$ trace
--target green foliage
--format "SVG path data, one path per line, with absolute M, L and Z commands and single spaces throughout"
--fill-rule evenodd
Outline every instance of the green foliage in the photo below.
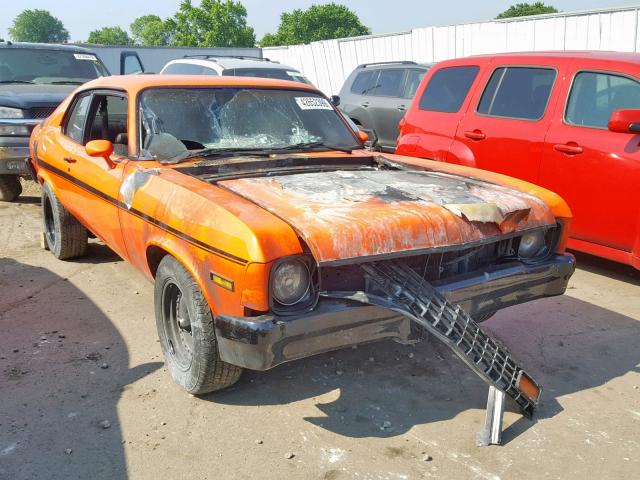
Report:
M 98 30 L 91 31 L 87 40 L 87 43 L 93 44 L 110 45 L 131 45 L 132 41 L 126 31 L 119 27 L 104 27 Z
M 170 45 L 173 34 L 173 25 L 172 21 L 164 21 L 156 15 L 147 15 L 136 18 L 130 26 L 133 40 L 136 44 L 147 46 L 165 46 Z
M 174 34 L 172 44 L 178 46 L 215 47 L 254 47 L 256 42 L 254 30 L 248 26 L 246 20 L 247 12 L 242 3 L 229 0 L 202 0 L 199 7 L 193 6 L 191 0 L 183 0 L 173 19 Z
M 18 15 L 14 19 L 12 27 L 9 28 L 9 34 L 12 40 L 20 42 L 55 43 L 61 43 L 69 40 L 69 34 L 60 20 L 53 16 L 47 10 L 32 9 L 34 10 L 25 10 Z
M 520 3 L 513 5 L 496 17 L 498 19 L 545 14 L 554 13 L 559 12 L 556 8 L 550 5 L 546 5 L 542 2 L 536 2 L 531 4 L 527 3 Z
M 278 29 L 275 34 L 266 34 L 260 42 L 260 46 L 269 46 L 303 44 L 321 40 L 340 38 L 371 34 L 370 29 L 362 24 L 358 16 L 346 6 L 333 3 L 314 5 L 306 10 L 296 9 L 288 13 L 283 11 Z

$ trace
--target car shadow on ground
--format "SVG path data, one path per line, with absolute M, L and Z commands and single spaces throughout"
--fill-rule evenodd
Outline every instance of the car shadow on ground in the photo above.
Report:
M 301 400 L 327 395 L 317 400 L 318 415 L 305 420 L 332 432 L 349 437 L 389 437 L 405 433 L 416 425 L 449 420 L 471 409 L 484 410 L 488 391 L 485 383 L 473 373 L 438 340 L 433 339 L 413 347 L 384 342 L 331 353 L 281 366 L 268 372 L 248 372 L 234 389 L 204 397 L 210 401 L 225 404 L 249 406 L 264 405 L 285 405 Z M 537 419 L 554 417 L 563 410 L 562 401 L 563 396 L 602 386 L 611 380 L 632 371 L 639 372 L 640 321 L 568 296 L 562 296 L 529 303 L 500 312 L 482 325 L 501 339 L 526 368 L 544 387 L 542 400 L 533 420 L 523 418 L 506 427 L 502 439 L 507 444 L 536 423 Z M 469 428 L 469 435 L 480 429 L 484 420 L 483 412 L 478 412 Z M 507 409 L 517 413 L 517 407 L 510 402 Z
M 106 315 L 74 285 L 46 269 L 22 264 L 12 259 L 2 258 L 0 262 L 0 379 L 0 478 L 13 480 L 37 478 L 48 479 L 125 479 L 127 474 L 121 429 L 116 407 L 124 388 L 159 367 L 161 363 L 151 363 L 129 368 L 129 356 L 124 340 Z M 25 297 L 24 287 L 28 286 L 29 292 Z

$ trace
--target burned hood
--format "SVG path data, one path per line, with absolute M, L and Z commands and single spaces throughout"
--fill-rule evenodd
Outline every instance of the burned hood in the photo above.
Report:
M 532 228 L 555 224 L 555 219 L 547 205 L 536 197 L 508 188 L 464 177 L 430 171 L 414 170 L 343 170 L 224 180 L 219 185 L 253 202 L 289 223 L 308 246 L 319 264 L 371 256 L 390 255 L 432 248 L 469 244 Z

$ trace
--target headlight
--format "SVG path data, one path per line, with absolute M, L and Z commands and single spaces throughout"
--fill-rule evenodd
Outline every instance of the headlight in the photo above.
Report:
M 298 259 L 289 259 L 278 264 L 272 274 L 271 281 L 272 294 L 274 299 L 280 304 L 284 306 L 291 306 L 303 300 L 308 294 L 310 289 L 311 277 L 309 270 L 306 264 Z
M 526 234 L 521 237 L 518 252 L 518 256 L 522 258 L 533 258 L 543 253 L 546 248 L 545 233 L 540 231 Z
M 22 109 L 7 107 L 0 106 L 0 118 L 24 118 L 24 113 Z

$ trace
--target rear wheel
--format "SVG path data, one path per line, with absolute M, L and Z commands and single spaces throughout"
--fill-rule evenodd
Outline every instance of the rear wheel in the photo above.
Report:
M 59 201 L 49 185 L 45 183 L 42 189 L 42 205 L 44 238 L 43 247 L 50 250 L 56 258 L 63 260 L 75 258 L 83 256 L 86 252 L 88 241 L 88 234 L 85 228 Z
M 0 175 L 0 201 L 11 202 L 15 200 L 19 197 L 22 192 L 22 188 L 19 177 L 16 175 Z
M 161 262 L 157 271 L 155 282 L 155 307 L 157 328 L 167 367 L 174 381 L 189 393 L 202 394 L 229 387 L 238 381 L 242 372 L 241 368 L 222 361 L 219 356 L 212 313 L 200 289 L 186 268 L 173 257 L 166 255 Z

